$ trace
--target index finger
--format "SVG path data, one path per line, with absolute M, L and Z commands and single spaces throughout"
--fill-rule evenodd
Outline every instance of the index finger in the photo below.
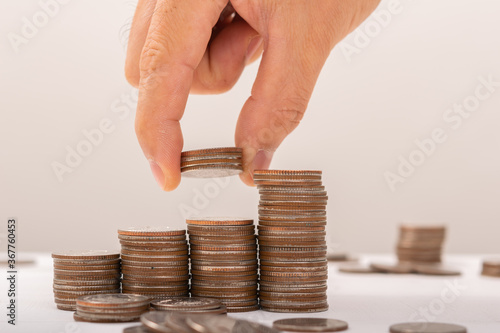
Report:
M 182 134 L 179 121 L 183 115 L 193 78 L 193 74 L 204 54 L 211 35 L 212 29 L 219 17 L 228 0 L 158 0 L 152 18 L 140 60 L 139 98 L 135 123 L 136 133 L 143 152 L 149 161 L 153 173 L 160 186 L 167 191 L 175 189 L 180 181 L 180 156 L 183 144 Z

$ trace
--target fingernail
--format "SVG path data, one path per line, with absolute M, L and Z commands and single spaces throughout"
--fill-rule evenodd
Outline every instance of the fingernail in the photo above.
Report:
M 255 36 L 250 42 L 247 49 L 246 56 L 246 60 L 247 62 L 250 61 L 260 47 L 263 41 L 262 37 L 258 36 Z
M 155 161 L 151 160 L 149 161 L 151 170 L 157 182 L 161 188 L 162 189 L 164 189 L 165 181 L 165 177 L 162 170 Z
M 273 152 L 266 150 L 259 150 L 255 156 L 253 163 L 253 170 L 266 169 L 268 169 L 270 165 L 273 156 Z

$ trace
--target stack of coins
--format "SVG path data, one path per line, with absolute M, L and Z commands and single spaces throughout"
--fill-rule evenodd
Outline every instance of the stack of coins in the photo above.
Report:
M 163 333 L 183 332 L 198 333 L 233 332 L 248 333 L 281 333 L 277 330 L 257 323 L 234 318 L 229 316 L 219 316 L 206 314 L 204 315 L 188 314 L 175 311 L 152 311 L 141 316 L 141 322 L 143 325 L 125 329 L 123 333 L 148 333 L 152 332 Z
M 58 309 L 71 311 L 75 311 L 76 307 L 76 300 L 79 296 L 86 295 L 120 292 L 120 253 L 105 251 L 69 251 L 67 252 L 55 252 L 51 254 L 54 262 L 54 274 L 53 287 L 56 305 Z
M 260 263 L 260 305 L 263 310 L 278 312 L 315 312 L 326 311 L 328 307 L 326 292 L 327 287 L 326 232 L 326 214 L 327 194 L 322 183 L 322 171 L 260 170 L 255 170 L 254 175 L 254 181 L 260 192 L 258 235 Z
M 77 299 L 76 310 L 74 317 L 75 321 L 94 322 L 128 322 L 138 320 L 143 313 L 149 311 L 150 301 L 148 297 L 138 295 L 116 294 L 102 294 L 98 295 L 93 295 L 83 296 Z
M 121 245 L 122 265 L 122 292 L 147 296 L 154 299 L 179 296 L 187 296 L 189 292 L 189 272 L 188 249 L 185 230 L 174 230 L 167 227 L 143 227 L 117 230 Z
M 257 273 L 258 268 L 257 259 L 257 248 L 253 220 L 226 218 L 204 218 L 187 220 L 190 246 L 191 272 L 191 296 L 218 298 L 227 308 L 227 312 L 241 312 L 258 310 L 257 284 L 258 280 Z
M 211 314 L 213 315 L 226 314 L 227 310 L 220 300 L 214 298 L 192 297 L 176 297 L 173 298 L 155 301 L 151 303 L 151 309 L 159 311 L 172 311 L 181 312 L 187 314 Z
M 487 276 L 496 277 L 500 277 L 500 260 L 485 260 L 483 263 L 482 271 L 482 275 Z
M 402 225 L 400 228 L 400 235 L 396 251 L 399 262 L 426 263 L 434 263 L 441 262 L 441 258 L 442 248 L 445 236 L 445 227 L 440 225 L 432 226 L 406 225 Z
M 242 162 L 242 149 L 233 147 L 229 148 L 217 148 L 186 151 L 181 153 L 181 171 L 183 176 L 187 177 L 206 178 L 223 177 L 235 175 L 241 173 L 243 169 Z

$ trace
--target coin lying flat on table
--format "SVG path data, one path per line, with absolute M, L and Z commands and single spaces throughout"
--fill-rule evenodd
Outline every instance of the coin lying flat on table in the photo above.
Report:
M 181 162 L 180 169 L 183 177 L 204 178 L 225 177 L 239 174 L 243 171 L 242 152 L 241 148 L 228 147 L 230 148 L 221 148 L 205 149 L 186 151 L 181 153 Z
M 393 333 L 466 333 L 467 331 L 466 327 L 460 325 L 444 323 L 426 322 L 410 322 L 408 323 L 401 323 L 390 326 L 390 332 Z
M 347 322 L 339 320 L 334 319 L 314 318 L 291 318 L 287 319 L 278 320 L 273 322 L 273 328 L 283 331 L 296 332 L 334 332 L 346 330 L 348 326 Z
M 339 272 L 350 273 L 382 273 L 405 274 L 415 273 L 425 275 L 452 276 L 461 275 L 461 271 L 444 266 L 440 264 L 425 264 L 404 262 L 400 262 L 395 264 L 391 264 L 373 263 L 365 265 L 359 264 L 343 264 L 338 268 Z
M 460 271 L 455 269 L 446 267 L 439 264 L 413 264 L 413 268 L 414 272 L 421 274 L 427 275 L 450 276 L 454 276 L 461 275 Z

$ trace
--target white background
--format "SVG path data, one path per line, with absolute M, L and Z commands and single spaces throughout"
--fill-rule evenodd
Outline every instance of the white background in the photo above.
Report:
M 347 56 L 339 46 L 333 51 L 320 77 L 302 125 L 276 151 L 272 169 L 322 169 L 329 196 L 328 227 L 330 248 L 353 252 L 393 252 L 398 224 L 404 222 L 444 222 L 450 227 L 445 251 L 456 253 L 499 252 L 500 142 L 500 86 L 455 130 L 442 119 L 447 109 L 473 95 L 481 77 L 500 81 L 499 1 L 429 0 L 400 0 L 397 12 L 380 31 L 372 30 L 367 45 L 359 44 L 359 30 L 344 40 L 343 47 L 357 47 L 358 53 Z M 124 0 L 88 1 L 73 0 L 61 6 L 59 11 L 15 52 L 8 38 L 21 33 L 24 17 L 33 23 L 33 16 L 42 11 L 38 1 L 1 1 L 0 11 L 0 220 L 13 215 L 20 220 L 19 241 L 23 250 L 41 250 L 118 248 L 116 229 L 120 227 L 147 225 L 167 225 L 180 228 L 185 226 L 180 207 L 193 207 L 202 215 L 215 215 L 257 217 L 258 192 L 234 178 L 222 186 L 211 180 L 184 179 L 178 189 L 171 193 L 163 193 L 157 186 L 137 142 L 133 128 L 134 109 L 125 107 L 120 98 L 130 97 L 131 89 L 124 78 L 125 41 L 136 3 Z M 186 149 L 234 145 L 234 128 L 239 110 L 248 96 L 259 64 L 249 66 L 232 92 L 217 96 L 191 96 L 182 122 Z M 448 138 L 392 192 L 383 176 L 386 171 L 397 173 L 399 155 L 406 158 L 417 149 L 414 140 L 429 138 L 433 129 L 440 127 Z M 95 129 L 103 118 L 110 118 L 115 129 L 76 167 L 59 181 L 51 167 L 54 162 L 65 163 L 67 147 L 75 149 L 85 138 L 81 131 Z M 195 201 L 206 189 L 218 191 L 207 203 Z M 375 17 L 370 17 L 371 28 L 377 28 Z M 388 8 L 384 0 L 377 11 Z

